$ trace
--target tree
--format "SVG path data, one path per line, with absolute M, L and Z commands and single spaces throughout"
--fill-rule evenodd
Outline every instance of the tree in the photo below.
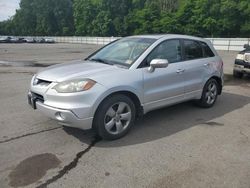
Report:
M 92 29 L 92 23 L 95 18 L 95 15 L 97 11 L 97 7 L 90 1 L 92 0 L 75 0 L 74 3 L 74 18 L 76 31 L 76 35 L 91 35 Z
M 20 5 L 20 9 L 16 11 L 16 15 L 8 21 L 0 22 L 0 34 L 27 35 L 65 35 L 114 36 L 123 36 L 135 34 L 160 33 L 175 33 L 195 35 L 203 37 L 249 37 L 250 29 L 250 5 L 249 0 L 21 0 Z
M 124 23 L 125 23 L 126 17 L 132 8 L 132 0 L 103 0 L 102 3 L 102 9 L 107 11 L 112 19 L 112 21 L 111 26 L 110 24 L 111 29 L 109 34 L 112 36 L 123 36 L 127 34 L 127 29 Z
M 241 0 L 240 2 L 239 0 L 238 6 L 239 12 L 241 15 L 241 19 L 240 32 L 238 32 L 242 35 L 241 36 L 245 37 L 249 37 L 250 33 L 250 21 L 249 23 L 250 17 L 250 5 L 249 0 Z
M 72 0 L 21 0 L 20 5 L 20 9 L 17 10 L 15 16 L 9 20 L 11 27 L 8 32 L 14 35 L 69 35 L 74 33 L 73 14 Z
M 109 36 L 111 32 L 110 29 L 112 28 L 111 26 L 112 22 L 111 15 L 110 16 L 109 12 L 105 11 L 100 11 L 97 16 L 92 23 L 93 23 L 93 29 L 91 33 L 94 36 Z

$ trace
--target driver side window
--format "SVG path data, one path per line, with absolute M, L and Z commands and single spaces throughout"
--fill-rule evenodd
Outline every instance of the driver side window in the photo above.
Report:
M 144 66 L 142 67 L 148 67 L 150 66 L 150 62 L 154 59 L 166 59 L 170 62 L 168 63 L 173 63 L 181 61 L 181 45 L 180 40 L 176 39 L 172 40 L 168 40 L 163 42 L 156 47 L 148 56 L 145 60 L 144 62 Z

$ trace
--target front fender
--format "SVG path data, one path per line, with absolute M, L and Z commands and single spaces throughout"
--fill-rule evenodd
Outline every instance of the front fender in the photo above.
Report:
M 134 94 L 135 95 L 136 95 L 142 105 L 143 99 L 142 101 L 143 97 L 143 96 L 142 92 L 140 92 L 134 88 L 130 86 L 116 86 L 118 87 L 114 87 L 109 89 L 100 95 L 96 101 L 92 109 L 93 109 L 92 113 L 94 118 L 94 115 L 99 106 L 103 101 L 106 98 L 111 95 L 115 93 L 122 92 L 129 92 Z

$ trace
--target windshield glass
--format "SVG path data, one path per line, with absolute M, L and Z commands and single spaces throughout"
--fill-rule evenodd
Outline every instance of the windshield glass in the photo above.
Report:
M 89 56 L 88 60 L 97 61 L 103 63 L 115 65 L 115 64 L 122 65 L 129 67 L 133 64 L 142 53 L 152 44 L 156 41 L 156 39 L 146 38 L 125 38 L 117 41 L 105 47 L 90 57 Z

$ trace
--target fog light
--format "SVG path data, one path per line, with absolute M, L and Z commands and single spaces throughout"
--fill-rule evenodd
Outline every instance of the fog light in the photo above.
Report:
M 58 112 L 55 114 L 55 118 L 60 121 L 64 121 L 65 120 L 65 116 L 62 114 L 64 113 Z

